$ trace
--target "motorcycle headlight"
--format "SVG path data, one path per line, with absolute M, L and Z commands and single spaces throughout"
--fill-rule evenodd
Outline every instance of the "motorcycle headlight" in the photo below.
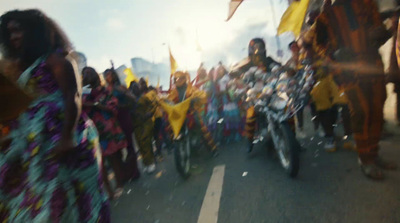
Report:
M 276 109 L 278 110 L 282 110 L 285 109 L 285 108 L 287 104 L 287 100 L 284 99 L 280 97 L 275 98 L 271 103 L 271 106 Z
M 279 83 L 276 88 L 277 90 L 281 92 L 285 92 L 287 89 L 287 83 L 283 82 L 281 83 Z
M 273 92 L 273 90 L 271 86 L 268 85 L 264 87 L 262 91 L 262 94 L 266 96 L 271 96 Z

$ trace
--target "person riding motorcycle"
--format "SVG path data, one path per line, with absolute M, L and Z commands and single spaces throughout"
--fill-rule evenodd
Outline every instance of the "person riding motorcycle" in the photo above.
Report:
M 174 87 L 173 87 L 167 97 L 168 100 L 173 102 L 173 103 L 177 104 L 193 96 L 193 98 L 191 101 L 191 105 L 187 113 L 186 121 L 189 129 L 195 127 L 199 127 L 204 139 L 207 143 L 211 151 L 215 154 L 217 148 L 212 137 L 203 121 L 201 114 L 201 109 L 203 109 L 204 105 L 207 101 L 207 97 L 205 92 L 199 90 L 195 87 L 191 85 L 189 72 L 178 71 L 173 74 Z
M 278 66 L 279 67 L 282 65 L 270 57 L 267 57 L 267 52 L 265 43 L 263 39 L 259 38 L 254 38 L 249 42 L 248 51 L 248 57 L 244 60 L 240 62 L 236 67 L 234 67 L 232 72 L 245 73 L 254 67 L 256 67 L 261 71 L 266 73 L 270 73 L 274 67 Z M 257 116 L 254 110 L 254 105 L 249 105 L 246 113 L 245 134 L 248 140 L 248 152 L 251 152 L 253 148 L 253 144 L 254 136 L 256 128 L 256 124 Z M 246 80 L 250 88 L 253 88 L 257 81 L 256 75 L 252 75 L 254 76 L 250 76 L 248 80 Z

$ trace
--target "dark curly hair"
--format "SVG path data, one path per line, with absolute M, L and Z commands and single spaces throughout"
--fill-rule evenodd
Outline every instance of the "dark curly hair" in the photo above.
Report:
M 100 78 L 97 72 L 94 68 L 90 67 L 84 67 L 82 70 L 82 75 L 83 79 L 82 82 L 83 86 L 90 85 L 92 85 L 97 86 L 101 84 Z M 95 78 L 95 79 L 93 78 L 94 76 Z M 87 71 L 88 73 L 85 72 Z
M 110 72 L 111 72 L 111 73 L 113 80 L 113 84 L 117 85 L 121 85 L 121 82 L 117 73 L 114 68 L 109 68 L 111 69 L 106 69 L 103 73 L 104 78 L 106 78 L 107 73 Z
M 0 49 L 5 58 L 13 59 L 17 58 L 21 60 L 23 66 L 28 66 L 41 56 L 48 53 L 54 52 L 58 52 L 66 55 L 72 48 L 71 44 L 66 35 L 53 20 L 48 17 L 42 12 L 36 9 L 30 9 L 28 10 L 15 10 L 7 12 L 0 17 Z M 19 52 L 13 48 L 10 42 L 10 33 L 7 26 L 10 21 L 15 21 L 19 23 L 24 34 L 22 46 L 22 50 Z

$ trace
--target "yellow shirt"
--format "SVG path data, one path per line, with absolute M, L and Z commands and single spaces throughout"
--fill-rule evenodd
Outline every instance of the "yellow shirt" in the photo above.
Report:
M 312 99 L 316 106 L 317 111 L 321 111 L 329 109 L 334 105 L 337 104 L 343 104 L 340 102 L 345 102 L 345 94 L 343 93 L 344 94 L 339 93 L 339 89 L 335 82 L 334 81 L 331 75 L 327 75 L 327 76 L 320 78 L 314 86 L 310 94 L 311 94 Z

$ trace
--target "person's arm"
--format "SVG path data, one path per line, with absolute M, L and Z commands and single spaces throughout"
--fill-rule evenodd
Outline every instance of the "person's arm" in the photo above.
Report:
M 61 137 L 58 148 L 57 149 L 61 150 L 58 152 L 64 152 L 73 149 L 74 145 L 73 140 L 73 133 L 81 112 L 81 98 L 78 92 L 77 86 L 77 79 L 72 64 L 62 56 L 57 54 L 53 54 L 48 57 L 47 62 L 59 86 L 63 96 L 63 101 L 65 106 L 64 117 L 62 128 Z
M 371 39 L 373 45 L 379 48 L 381 46 L 387 42 L 393 35 L 395 31 L 393 26 L 388 29 L 390 30 L 387 30 L 380 15 L 378 7 L 375 1 L 371 0 L 362 0 L 364 4 L 364 7 L 368 10 L 368 14 L 367 16 L 368 22 L 371 26 L 371 29 L 369 35 Z
M 126 97 L 129 101 L 129 102 L 134 103 L 138 102 L 137 101 L 136 95 L 135 97 L 126 87 L 122 86 L 118 86 L 117 88 L 116 86 L 116 90 L 123 94 L 125 98 Z

